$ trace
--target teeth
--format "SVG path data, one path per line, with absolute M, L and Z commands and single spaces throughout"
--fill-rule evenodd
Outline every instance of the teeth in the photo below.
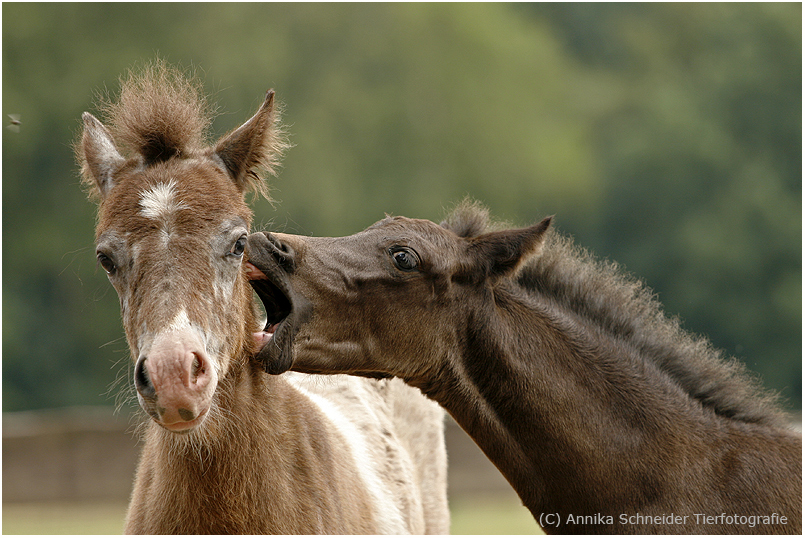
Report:
M 264 331 L 256 332 L 251 334 L 254 340 L 260 347 L 264 346 L 267 342 L 273 338 L 273 334 Z

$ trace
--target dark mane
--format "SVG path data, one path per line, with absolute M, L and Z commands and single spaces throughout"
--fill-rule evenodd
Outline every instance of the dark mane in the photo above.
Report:
M 507 223 L 494 221 L 490 218 L 489 210 L 481 204 L 469 198 L 465 198 L 455 206 L 448 216 L 439 225 L 454 232 L 460 237 L 468 238 L 477 236 L 483 233 L 490 231 L 503 229 L 511 226 Z
M 714 348 L 706 338 L 690 334 L 682 328 L 678 319 L 667 317 L 653 292 L 641 281 L 627 273 L 616 263 L 599 260 L 568 238 L 551 229 L 540 254 L 526 264 L 516 277 L 519 284 L 527 290 L 549 298 L 558 308 L 568 311 L 593 324 L 606 334 L 629 346 L 677 383 L 687 394 L 720 415 L 751 423 L 782 425 L 786 415 L 780 410 L 777 395 L 766 391 L 742 363 L 733 358 L 725 358 L 723 352 Z M 464 201 L 441 225 L 464 237 L 474 237 L 490 227 L 488 211 L 480 205 Z

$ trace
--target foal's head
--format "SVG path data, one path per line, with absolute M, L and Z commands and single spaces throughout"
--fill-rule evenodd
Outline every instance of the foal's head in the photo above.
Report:
M 256 326 L 249 287 L 242 266 L 252 213 L 244 201 L 244 191 L 263 187 L 255 169 L 270 166 L 282 146 L 274 125 L 274 92 L 270 92 L 253 118 L 209 148 L 203 142 L 203 130 L 209 122 L 199 89 L 177 72 L 159 63 L 124 83 L 119 103 L 108 105 L 109 129 L 88 112 L 83 115 L 84 129 L 77 151 L 85 181 L 100 205 L 96 235 L 98 260 L 119 295 L 124 327 L 135 365 L 134 381 L 141 406 L 161 426 L 175 432 L 195 430 L 216 405 L 216 387 L 236 362 L 245 360 L 253 345 L 249 336 Z
M 342 372 L 369 375 L 394 375 L 410 380 L 427 379 L 432 368 L 441 368 L 457 347 L 461 324 L 466 324 L 476 312 L 467 307 L 494 308 L 496 289 L 531 254 L 539 250 L 551 218 L 527 228 L 482 233 L 471 226 L 459 227 L 400 217 L 388 217 L 356 235 L 339 238 L 322 238 L 259 233 L 249 236 L 250 258 L 247 268 L 254 287 L 266 307 L 269 317 L 263 346 L 258 355 L 270 372 L 277 373 L 289 368 L 316 373 Z M 288 311 L 304 312 L 289 329 L 283 317 Z M 288 333 L 297 329 L 293 346 L 287 345 Z

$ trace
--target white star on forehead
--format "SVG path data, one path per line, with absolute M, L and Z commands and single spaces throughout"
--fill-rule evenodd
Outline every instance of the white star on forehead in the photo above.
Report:
M 140 214 L 148 218 L 160 220 L 165 220 L 171 217 L 176 211 L 184 209 L 189 209 L 189 207 L 176 198 L 176 184 L 173 178 L 167 183 L 159 183 L 141 194 L 140 203 L 141 209 Z

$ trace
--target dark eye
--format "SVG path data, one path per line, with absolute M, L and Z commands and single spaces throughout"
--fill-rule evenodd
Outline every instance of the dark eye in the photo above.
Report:
M 392 257 L 395 266 L 402 271 L 413 271 L 417 269 L 418 265 L 418 257 L 413 251 L 404 247 L 392 247 L 389 251 Z
M 228 254 L 228 255 L 238 257 L 242 256 L 244 252 L 246 246 L 247 240 L 246 236 L 242 236 L 237 240 Z
M 111 258 L 104 254 L 99 252 L 97 254 L 97 258 L 100 265 L 101 265 L 108 275 L 112 275 L 115 274 L 117 268 L 115 264 Z

